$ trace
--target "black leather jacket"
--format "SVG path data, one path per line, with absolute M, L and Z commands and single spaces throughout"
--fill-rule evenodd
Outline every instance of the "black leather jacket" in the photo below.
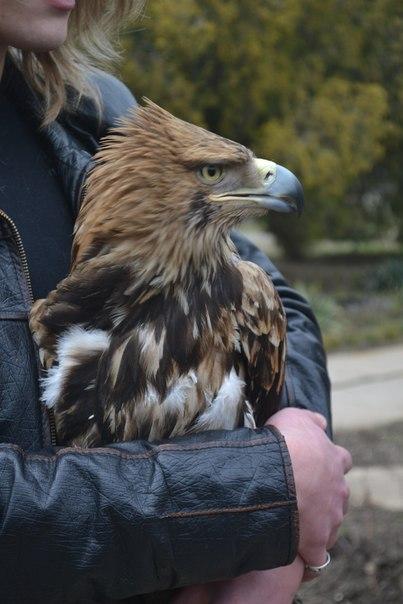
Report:
M 31 298 L 22 242 L 12 222 L 0 212 L 0 443 L 0 600 L 2 604 L 105 603 L 152 591 L 233 576 L 252 570 L 289 564 L 297 553 L 298 519 L 292 472 L 286 447 L 280 434 L 273 429 L 221 431 L 174 439 L 161 444 L 134 442 L 91 450 L 52 448 L 49 424 L 38 400 L 37 355 L 27 324 Z M 240 235 L 234 236 L 242 256 L 261 265 L 272 277 L 282 297 L 289 321 L 289 345 L 286 385 L 282 394 L 282 403 L 317 410 L 329 417 L 329 385 L 318 326 L 306 302 L 286 284 L 282 276 L 264 255 Z M 72 205 L 77 209 L 81 182 L 100 137 L 135 101 L 127 89 L 112 76 L 101 75 L 97 78 L 103 100 L 103 118 L 99 122 L 92 104 L 85 104 L 73 115 L 66 115 L 39 134 L 55 163 L 57 174 Z M 9 61 L 5 68 L 12 77 L 14 100 L 38 128 L 37 101 Z

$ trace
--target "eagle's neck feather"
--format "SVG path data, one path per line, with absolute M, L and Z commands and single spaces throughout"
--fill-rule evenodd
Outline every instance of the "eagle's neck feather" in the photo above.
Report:
M 123 176 L 106 189 L 100 188 L 100 179 L 106 166 L 96 168 L 87 187 L 86 196 L 76 224 L 73 251 L 73 269 L 82 262 L 107 253 L 114 264 L 118 262 L 134 266 L 138 278 L 149 279 L 156 274 L 168 285 L 184 281 L 190 273 L 209 279 L 213 278 L 220 266 L 224 266 L 231 262 L 235 250 L 229 236 L 229 230 L 233 225 L 227 216 L 223 218 L 214 206 L 208 202 L 200 191 L 187 190 L 182 192 L 182 196 L 172 205 L 171 198 L 176 192 L 159 196 L 158 192 L 148 188 L 130 188 Z
M 198 233 L 188 232 L 184 236 L 174 230 L 170 234 L 166 231 L 158 234 L 156 230 L 149 233 L 142 233 L 128 241 L 117 242 L 108 253 L 108 258 L 113 259 L 113 263 L 129 266 L 135 282 L 152 283 L 160 289 L 168 288 L 179 285 L 185 288 L 195 280 L 207 283 L 215 278 L 218 272 L 224 268 L 233 264 L 237 255 L 229 234 L 215 233 L 210 229 Z

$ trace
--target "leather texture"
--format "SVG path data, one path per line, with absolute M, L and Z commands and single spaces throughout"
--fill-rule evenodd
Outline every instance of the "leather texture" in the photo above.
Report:
M 252 570 L 288 564 L 294 558 L 297 526 L 295 497 L 287 452 L 279 436 L 267 429 L 255 431 L 242 429 L 232 432 L 208 433 L 159 445 L 137 442 L 95 450 L 61 450 L 52 455 L 35 454 L 27 455 L 12 446 L 0 446 L 2 469 L 1 508 L 6 510 L 2 523 L 0 579 L 2 602 L 21 604 L 111 602 L 138 594 L 236 575 Z
M 20 263 L 17 247 L 10 228 L 3 220 L 0 224 L 0 442 L 17 443 L 26 450 L 36 450 L 42 447 L 42 416 L 38 398 L 37 364 L 34 347 L 27 319 L 31 302 L 27 285 Z M 0 490 L 5 485 L 1 481 Z
M 0 219 L 0 443 L 0 591 L 2 604 L 86 604 L 142 601 L 138 594 L 238 575 L 253 569 L 270 568 L 290 563 L 296 555 L 298 540 L 298 516 L 291 465 L 283 438 L 275 429 L 221 431 L 174 439 L 164 443 L 134 442 L 92 450 L 50 448 L 48 423 L 39 403 L 37 357 L 27 324 L 30 300 L 15 238 L 6 221 Z M 289 343 L 287 379 L 281 403 L 318 410 L 329 418 L 329 384 L 319 330 L 307 303 L 287 285 L 280 273 L 261 252 L 238 234 L 233 235 L 243 257 L 256 262 L 270 273 L 281 294 L 289 322 Z M 97 74 L 104 110 L 102 122 L 89 102 L 38 133 L 55 162 L 58 175 L 73 206 L 77 209 L 82 182 L 100 136 L 136 102 L 126 88 L 113 77 Z M 14 85 L 15 101 L 39 129 L 40 105 L 9 60 L 5 68 Z

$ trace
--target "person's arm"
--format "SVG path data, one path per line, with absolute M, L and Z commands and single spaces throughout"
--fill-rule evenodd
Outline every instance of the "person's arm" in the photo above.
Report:
M 52 455 L 26 454 L 12 445 L 0 445 L 1 488 L 0 493 L 0 581 L 3 604 L 28 601 L 32 604 L 75 601 L 74 593 L 91 601 L 96 595 L 119 599 L 137 594 L 240 575 L 254 569 L 265 569 L 288 564 L 295 558 L 297 546 L 298 520 L 293 478 L 287 449 L 282 438 L 274 428 L 263 428 L 256 431 L 245 429 L 207 433 L 156 444 L 136 442 L 90 450 L 63 449 Z
M 173 601 L 176 604 L 207 604 L 254 604 L 265 601 L 275 604 L 291 604 L 302 580 L 312 580 L 316 575 L 305 569 L 305 564 L 316 565 L 323 564 L 327 557 L 327 550 L 333 547 L 337 537 L 337 533 L 347 509 L 349 493 L 345 475 L 351 468 L 352 460 L 348 451 L 334 444 L 325 433 L 326 421 L 322 415 L 308 410 L 288 407 L 277 412 L 270 417 L 266 425 L 273 426 L 283 434 L 288 447 L 294 473 L 299 514 L 299 548 L 298 555 L 292 564 L 278 568 L 259 572 L 252 572 L 234 579 L 183 589 Z
M 326 364 L 326 357 L 318 324 L 308 303 L 299 293 L 289 286 L 281 273 L 262 251 L 261 251 L 244 236 L 237 232 L 232 232 L 232 238 L 242 258 L 254 262 L 263 268 L 270 276 L 281 298 L 287 317 L 287 344 L 286 377 L 285 383 L 281 396 L 280 407 L 299 407 L 320 413 L 325 416 L 328 426 L 327 431 L 331 436 L 330 384 Z

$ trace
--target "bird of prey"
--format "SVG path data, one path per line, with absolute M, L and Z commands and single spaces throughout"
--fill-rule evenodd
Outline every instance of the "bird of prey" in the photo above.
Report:
M 281 301 L 268 275 L 255 264 L 241 260 L 230 238 L 230 228 L 244 219 L 271 211 L 298 212 L 303 204 L 301 184 L 291 172 L 270 161 L 256 158 L 246 147 L 177 118 L 148 100 L 104 138 L 86 183 L 83 203 L 76 223 L 70 273 L 47 298 L 34 303 L 30 323 L 45 371 L 43 399 L 54 415 L 59 443 L 85 447 L 140 438 L 156 440 L 199 431 L 260 425 L 274 411 L 284 377 L 286 321 Z

